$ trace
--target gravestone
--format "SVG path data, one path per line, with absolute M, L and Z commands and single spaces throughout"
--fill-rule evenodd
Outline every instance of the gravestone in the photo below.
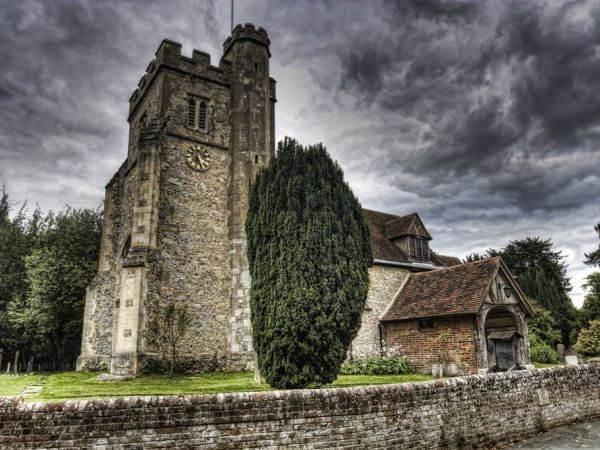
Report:
M 14 373 L 17 374 L 18 374 L 18 368 L 19 356 L 20 352 L 18 349 L 15 354 L 14 365 Z
M 579 365 L 578 358 L 578 356 L 576 355 L 568 355 L 566 356 L 565 357 L 565 361 L 567 366 L 574 366 Z
M 557 354 L 560 362 L 563 363 L 565 362 L 565 352 L 566 350 L 564 345 L 562 344 L 558 344 L 557 347 Z
M 7 366 L 7 370 L 6 373 L 9 374 L 10 372 L 11 366 L 11 362 L 8 362 Z

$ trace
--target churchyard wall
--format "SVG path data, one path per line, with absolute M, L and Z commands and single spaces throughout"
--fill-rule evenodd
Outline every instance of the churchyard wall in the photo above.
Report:
M 198 396 L 151 397 L 76 401 L 58 403 L 25 403 L 19 398 L 0 398 L 0 448 L 101 448 L 105 449 L 196 448 L 212 449 L 263 448 L 309 449 L 314 448 L 488 448 L 578 420 L 600 417 L 600 364 L 471 376 L 416 383 L 349 388 L 223 394 Z

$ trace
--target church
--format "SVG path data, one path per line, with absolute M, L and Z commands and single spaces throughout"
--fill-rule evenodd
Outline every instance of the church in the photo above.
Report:
M 249 302 L 250 283 L 244 227 L 248 204 L 249 185 L 256 173 L 274 157 L 276 82 L 269 75 L 270 43 L 266 30 L 247 24 L 236 26 L 223 45 L 223 54 L 218 65 L 212 65 L 210 55 L 194 49 L 190 58 L 181 54 L 181 44 L 164 39 L 129 101 L 129 139 L 126 159 L 106 186 L 103 225 L 98 273 L 87 288 L 78 370 L 108 370 L 115 375 L 134 375 L 144 371 L 147 363 L 158 356 L 159 348 L 151 330 L 163 305 L 176 301 L 189 303 L 192 316 L 191 328 L 181 345 L 180 354 L 194 361 L 197 371 L 215 364 L 226 370 L 242 370 L 254 367 Z M 349 358 L 382 355 L 405 355 L 421 372 L 431 371 L 432 364 L 444 364 L 457 374 L 530 367 L 530 358 L 526 319 L 534 313 L 509 271 L 498 258 L 463 264 L 456 258 L 437 254 L 428 246 L 432 238 L 417 213 L 400 216 L 364 209 L 364 216 L 372 235 L 374 264 L 370 271 L 370 288 L 359 332 L 349 350 Z

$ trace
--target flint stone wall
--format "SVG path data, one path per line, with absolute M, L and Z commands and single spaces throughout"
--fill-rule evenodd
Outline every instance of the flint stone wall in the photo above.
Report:
M 25 403 L 19 398 L 0 398 L 0 448 L 90 448 L 117 449 L 168 448 L 172 449 L 195 448 L 215 449 L 262 448 L 487 448 L 571 422 L 600 416 L 600 364 L 473 376 L 417 383 L 337 389 L 306 390 L 171 397 L 147 397 L 51 403 Z
M 410 272 L 406 270 L 396 267 L 380 265 L 373 265 L 369 270 L 369 290 L 361 320 L 361 326 L 355 339 L 353 340 L 350 352 L 352 358 L 360 358 L 378 355 L 385 350 L 382 345 L 379 327 L 380 325 L 379 319 L 383 314 L 386 308 L 392 301 Z

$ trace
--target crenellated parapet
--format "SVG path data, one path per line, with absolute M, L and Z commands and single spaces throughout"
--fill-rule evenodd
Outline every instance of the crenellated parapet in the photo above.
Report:
M 221 61 L 218 67 L 211 65 L 211 58 L 208 53 L 195 49 L 192 52 L 192 58 L 182 55 L 182 44 L 167 39 L 163 39 L 155 55 L 155 59 L 150 62 L 145 73 L 141 78 L 136 89 L 131 96 L 129 100 L 129 116 L 128 120 L 130 121 L 153 81 L 158 76 L 162 70 L 169 70 L 224 85 L 229 85 L 231 69 L 231 64 L 227 61 Z
M 257 28 L 251 23 L 247 23 L 243 26 L 239 23 L 233 30 L 231 35 L 226 40 L 223 45 L 224 49 L 223 56 L 225 57 L 232 46 L 234 42 L 242 40 L 251 40 L 262 44 L 266 47 L 269 57 L 271 56 L 269 47 L 270 43 L 266 30 L 261 27 Z

